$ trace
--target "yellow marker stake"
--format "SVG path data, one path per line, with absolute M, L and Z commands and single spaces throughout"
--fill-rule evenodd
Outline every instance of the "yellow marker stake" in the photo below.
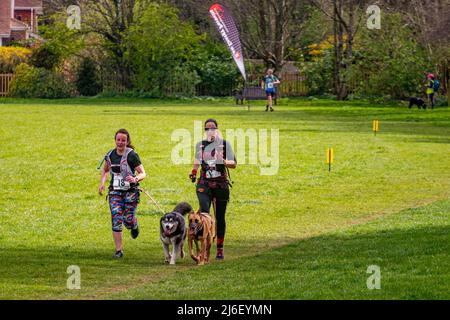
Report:
M 378 120 L 374 120 L 373 123 L 373 129 L 375 136 L 376 134 L 379 130 L 379 122 Z
M 334 159 L 334 153 L 332 148 L 328 148 L 327 150 L 326 157 L 326 162 L 329 166 L 329 171 L 331 171 L 331 164 L 333 163 Z

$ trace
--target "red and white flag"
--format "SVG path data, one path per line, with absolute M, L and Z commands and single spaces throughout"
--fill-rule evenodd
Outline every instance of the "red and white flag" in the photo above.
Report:
M 246 80 L 246 75 L 243 56 L 242 51 L 241 44 L 238 31 L 235 22 L 228 9 L 223 6 L 219 4 L 215 4 L 210 7 L 209 12 L 210 15 L 214 21 L 218 30 L 221 35 L 223 40 L 227 45 L 231 53 L 233 58 L 245 80 Z

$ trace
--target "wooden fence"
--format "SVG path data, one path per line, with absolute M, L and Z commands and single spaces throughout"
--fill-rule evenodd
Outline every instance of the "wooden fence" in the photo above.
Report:
M 278 87 L 278 94 L 284 97 L 307 96 L 309 91 L 306 85 L 306 80 L 305 76 L 298 73 L 282 73 L 276 76 L 280 77 L 281 83 Z M 247 81 L 247 86 L 260 86 L 262 81 L 263 75 L 257 74 L 259 75 L 249 74 Z
M 281 83 L 279 87 L 279 91 L 281 95 L 285 97 L 302 96 L 308 96 L 308 89 L 306 85 L 306 79 L 303 75 L 295 73 L 286 73 L 284 74 L 280 74 Z
M 6 96 L 9 94 L 10 84 L 13 74 L 0 74 L 0 96 Z

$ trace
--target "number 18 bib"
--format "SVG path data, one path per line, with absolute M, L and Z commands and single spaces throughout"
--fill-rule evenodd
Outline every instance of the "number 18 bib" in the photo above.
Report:
M 122 175 L 118 174 L 114 174 L 113 177 L 113 189 L 116 190 L 129 190 L 130 188 L 130 183 L 123 178 Z

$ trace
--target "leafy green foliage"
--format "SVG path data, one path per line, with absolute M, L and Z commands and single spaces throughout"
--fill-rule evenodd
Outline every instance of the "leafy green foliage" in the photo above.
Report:
M 98 94 L 102 88 L 100 83 L 98 79 L 96 67 L 94 61 L 86 57 L 82 62 L 80 67 L 78 71 L 76 83 L 75 82 L 78 92 L 83 96 L 94 96 Z
M 222 96 L 229 96 L 239 84 L 239 80 L 242 79 L 238 70 L 226 46 L 221 42 L 217 42 L 208 37 L 204 41 L 202 46 L 198 47 L 193 59 L 189 63 L 190 66 L 197 71 L 201 79 L 199 86 L 199 95 Z
M 334 63 L 333 48 L 329 48 L 325 50 L 324 57 L 307 62 L 300 61 L 304 67 L 303 70 L 306 76 L 306 83 L 308 90 L 309 95 L 315 95 L 330 94 L 334 92 L 333 85 L 333 77 Z
M 71 30 L 65 25 L 66 13 L 57 13 L 48 18 L 51 22 L 40 27 L 40 32 L 45 40 L 45 42 L 34 49 L 30 62 L 33 66 L 50 70 L 55 70 L 60 67 L 64 60 L 77 54 L 84 46 L 84 40 L 81 33 L 77 29 Z
M 64 80 L 63 75 L 46 69 L 33 67 L 26 64 L 20 64 L 16 69 L 14 76 L 11 82 L 10 94 L 12 97 L 25 98 L 68 98 L 74 95 L 74 88 Z
M 62 58 L 59 51 L 57 46 L 47 44 L 41 46 L 34 50 L 30 60 L 31 65 L 37 68 L 44 68 L 48 70 L 52 70 L 56 68 L 60 63 Z
M 371 96 L 389 96 L 393 98 L 402 98 L 424 94 L 424 89 L 423 85 L 425 78 L 425 74 L 428 69 L 426 53 L 416 41 L 412 30 L 403 24 L 401 16 L 397 14 L 385 14 L 383 17 L 383 24 L 381 30 L 369 30 L 366 28 L 361 28 L 361 32 L 356 41 L 355 48 L 356 61 L 352 66 L 348 76 L 350 80 L 356 83 L 356 92 L 362 95 Z
M 134 69 L 134 87 L 139 90 L 154 92 L 156 96 L 166 95 L 178 90 L 180 81 L 185 83 L 181 94 L 192 92 L 199 80 L 198 76 L 183 64 L 192 59 L 201 37 L 195 34 L 193 27 L 188 23 L 180 21 L 175 8 L 165 4 L 151 3 L 140 14 L 135 24 L 130 29 L 128 36 L 130 47 L 127 55 Z

